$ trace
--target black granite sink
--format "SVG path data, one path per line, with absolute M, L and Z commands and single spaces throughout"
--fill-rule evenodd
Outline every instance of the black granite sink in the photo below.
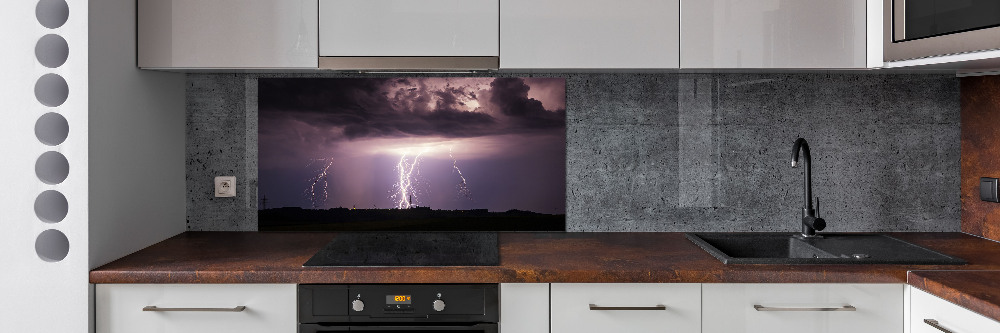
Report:
M 819 238 L 802 239 L 791 233 L 687 233 L 687 238 L 725 264 L 903 264 L 926 265 L 958 265 L 967 264 L 964 260 L 943 254 L 889 236 L 878 234 L 826 234 Z

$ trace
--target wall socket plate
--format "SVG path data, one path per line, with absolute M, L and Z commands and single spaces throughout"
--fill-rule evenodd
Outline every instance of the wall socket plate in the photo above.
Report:
M 993 202 L 1000 202 L 1000 195 L 998 195 L 998 178 L 985 177 L 981 177 L 980 184 L 980 198 L 982 201 Z
M 215 197 L 236 197 L 236 189 L 235 185 L 236 177 L 234 176 L 220 176 L 215 178 Z

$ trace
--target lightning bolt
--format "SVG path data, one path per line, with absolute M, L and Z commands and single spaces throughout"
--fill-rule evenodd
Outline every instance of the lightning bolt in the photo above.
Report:
M 453 155 L 451 147 L 449 150 L 449 155 L 453 162 L 453 168 L 459 177 L 461 182 L 456 185 L 459 196 L 464 197 L 470 200 L 470 201 L 474 201 L 471 196 L 471 192 L 468 187 L 467 181 L 459 167 L 457 165 L 457 161 Z
M 306 180 L 309 184 L 309 185 L 305 192 L 306 197 L 310 200 L 313 208 L 316 209 L 325 204 L 328 197 L 328 170 L 333 164 L 333 158 L 325 158 L 321 159 L 312 159 L 306 166 L 307 168 L 318 162 L 322 163 L 320 168 L 317 169 L 317 175 Z
M 412 158 L 412 160 L 407 160 L 407 153 L 403 153 L 396 166 L 398 173 L 398 182 L 394 185 L 395 191 L 391 198 L 397 201 L 397 208 L 402 209 L 406 209 L 415 206 L 417 201 L 416 197 L 418 193 L 416 189 L 418 183 L 416 177 L 419 176 L 419 165 L 420 159 L 424 151 L 421 151 Z

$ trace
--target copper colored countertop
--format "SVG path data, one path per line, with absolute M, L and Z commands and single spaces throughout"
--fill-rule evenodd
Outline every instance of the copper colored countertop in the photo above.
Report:
M 186 232 L 98 268 L 90 273 L 90 283 L 496 283 L 519 282 L 659 282 L 682 283 L 906 283 L 909 270 L 1000 270 L 1000 244 L 961 233 L 896 233 L 892 236 L 950 255 L 966 259 L 970 264 L 960 266 L 886 265 L 725 265 L 686 239 L 681 233 L 500 233 L 500 266 L 448 267 L 301 267 L 303 263 L 332 239 L 335 233 L 190 232 Z
M 908 283 L 914 287 L 971 310 L 994 320 L 1000 321 L 1000 271 L 911 271 L 908 275 Z

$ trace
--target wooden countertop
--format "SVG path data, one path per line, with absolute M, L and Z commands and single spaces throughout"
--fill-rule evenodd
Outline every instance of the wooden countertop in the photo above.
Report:
M 442 283 L 577 282 L 708 283 L 906 283 L 996 320 L 1000 318 L 1000 243 L 960 233 L 891 233 L 894 237 L 966 260 L 969 265 L 725 265 L 686 239 L 682 233 L 500 233 L 500 266 L 444 267 L 301 267 L 304 263 L 334 237 L 335 233 L 186 232 L 98 268 L 90 272 L 90 283 Z
M 90 273 L 90 283 L 496 283 L 519 282 L 658 282 L 681 283 L 906 283 L 909 270 L 1000 270 L 1000 244 L 961 233 L 892 233 L 896 237 L 947 254 L 965 259 L 970 264 L 960 266 L 888 265 L 725 265 L 686 239 L 681 233 L 500 233 L 500 266 L 432 267 L 304 267 L 300 266 L 333 238 L 335 233 L 192 232 L 186 232 L 98 268 Z
M 917 288 L 995 320 L 1000 321 L 1000 271 L 964 271 L 911 271 L 908 275 L 908 283 Z

